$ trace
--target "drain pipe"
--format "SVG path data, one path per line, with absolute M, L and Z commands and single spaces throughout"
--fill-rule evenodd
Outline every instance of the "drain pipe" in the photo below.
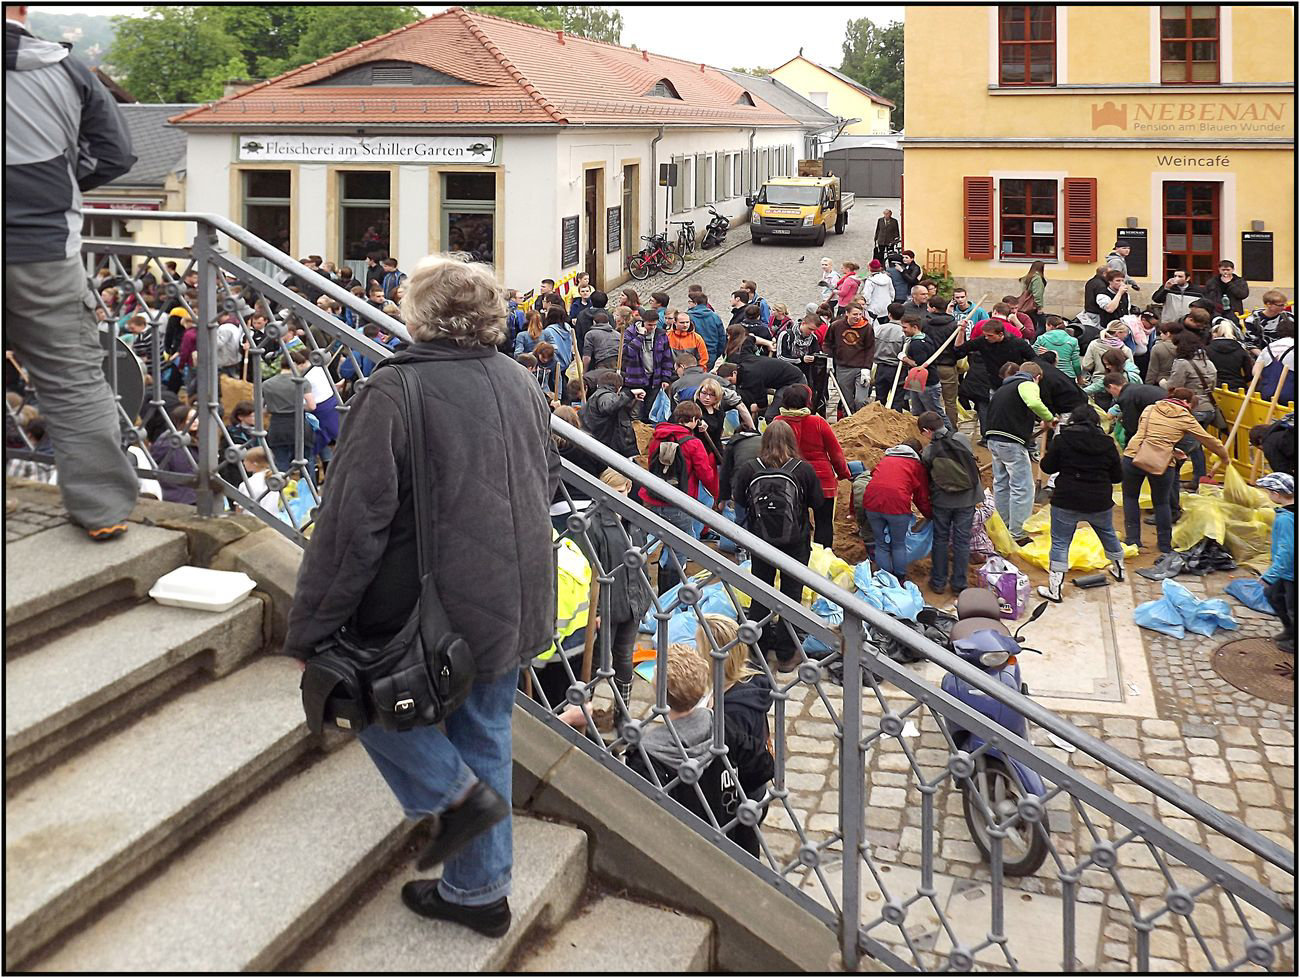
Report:
M 749 186 L 746 194 L 754 194 L 754 189 L 755 178 L 754 169 L 755 162 L 754 151 L 754 142 L 756 134 L 756 128 L 751 128 L 748 141 L 748 154 L 747 165 L 744 169 L 748 174 L 748 180 Z
M 651 180 L 652 191 L 650 201 L 650 228 L 653 234 L 657 229 L 657 197 L 659 164 L 657 152 L 658 144 L 664 136 L 665 132 L 664 127 L 660 126 L 658 130 L 658 135 L 653 138 L 651 144 L 652 167 Z

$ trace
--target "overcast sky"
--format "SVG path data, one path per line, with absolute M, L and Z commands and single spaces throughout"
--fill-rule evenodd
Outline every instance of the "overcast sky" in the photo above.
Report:
M 806 58 L 838 68 L 845 25 L 850 18 L 866 16 L 881 24 L 903 18 L 903 7 L 863 4 L 843 6 L 741 3 L 676 6 L 623 4 L 615 5 L 624 16 L 623 42 L 657 53 L 724 67 L 775 67 L 795 56 L 802 44 Z M 139 5 L 70 5 L 46 4 L 31 7 L 48 13 L 137 14 L 145 8 Z M 418 5 L 421 10 L 430 14 L 445 9 L 445 5 Z

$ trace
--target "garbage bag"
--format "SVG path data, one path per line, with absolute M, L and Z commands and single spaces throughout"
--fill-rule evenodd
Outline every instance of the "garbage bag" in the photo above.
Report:
M 699 609 L 701 614 L 716 613 L 738 618 L 739 614 L 722 583 L 716 581 L 702 588 Z M 693 643 L 695 630 L 699 620 L 694 607 L 676 608 L 669 619 L 668 639 L 670 643 L 682 642 Z M 658 626 L 653 604 L 643 617 L 639 627 L 641 633 L 654 634 Z M 673 602 L 681 585 L 676 585 L 660 597 L 661 604 L 667 606 Z M 710 572 L 702 572 L 691 579 L 697 585 L 708 578 Z
M 1187 631 L 1210 637 L 1219 628 L 1234 630 L 1239 627 L 1232 615 L 1230 606 L 1222 599 L 1198 599 L 1185 587 L 1172 580 L 1167 579 L 1162 582 L 1162 598 L 1139 605 L 1135 610 L 1135 622 L 1140 626 L 1182 639 Z
M 1068 557 L 1070 570 L 1093 571 L 1104 569 L 1112 562 L 1105 554 L 1101 541 L 1091 526 L 1082 522 L 1076 529 L 1070 545 Z M 1030 529 L 1030 523 L 1037 519 L 1038 514 L 1025 524 L 1026 531 L 1032 535 L 1032 543 L 1015 549 L 1015 555 L 1044 570 L 1049 570 L 1050 542 L 1050 530 L 1044 533 Z M 1126 557 L 1131 558 L 1138 556 L 1138 547 L 1124 544 L 1123 550 Z M 1045 507 L 1039 514 L 1048 512 Z
M 1242 476 L 1234 466 L 1228 466 L 1223 487 L 1223 499 L 1225 503 L 1245 507 L 1249 509 L 1265 508 L 1270 506 L 1270 501 L 1266 492 L 1248 484 Z
M 1196 494 L 1186 494 L 1183 498 L 1183 515 L 1173 528 L 1172 543 L 1175 550 L 1188 551 L 1203 540 L 1212 540 L 1226 547 L 1238 564 L 1264 569 L 1268 564 L 1271 545 L 1271 534 L 1275 511 L 1270 505 L 1242 505 L 1228 501 L 1224 487 L 1202 485 Z M 1234 481 L 1234 499 L 1252 498 L 1242 493 L 1251 489 L 1237 475 Z
M 848 591 L 852 591 L 855 587 L 853 567 L 829 549 L 814 543 L 808 563 L 810 569 Z M 802 600 L 805 605 L 812 604 L 816 596 L 810 588 L 803 588 Z
M 1012 554 L 1017 550 L 1017 546 L 1010 536 L 1009 531 L 998 513 L 994 510 L 990 515 L 985 524 L 990 540 L 999 554 L 1008 555 Z
M 1219 571 L 1228 571 L 1237 569 L 1237 563 L 1230 552 L 1214 540 L 1204 539 L 1183 554 L 1186 562 L 1186 570 L 1201 575 Z
M 844 609 L 839 605 L 819 595 L 812 603 L 810 609 L 816 615 L 830 628 L 837 629 L 841 627 L 844 619 Z M 806 654 L 813 658 L 823 658 L 838 651 L 810 633 L 805 636 L 802 644 Z
M 864 560 L 853 569 L 853 585 L 861 596 L 874 607 L 902 620 L 915 621 L 925 603 L 917 585 L 909 581 L 900 583 L 894 575 L 884 571 L 872 573 L 869 561 Z
M 1232 616 L 1230 604 L 1221 598 L 1199 599 L 1184 586 L 1172 580 L 1165 580 L 1162 584 L 1163 594 L 1181 614 L 1186 630 L 1209 637 L 1220 627 L 1229 630 L 1236 630 L 1239 626 Z
M 1247 607 L 1255 611 L 1272 615 L 1277 615 L 1267 597 L 1267 589 L 1262 580 L 1256 577 L 1244 577 L 1231 580 L 1224 591 Z
M 657 424 L 670 420 L 672 408 L 670 399 L 666 391 L 661 388 L 654 399 L 649 414 L 650 422 Z

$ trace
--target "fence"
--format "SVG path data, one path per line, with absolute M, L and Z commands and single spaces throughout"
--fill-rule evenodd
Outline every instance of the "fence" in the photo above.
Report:
M 1252 483 L 1269 468 L 1260 451 L 1251 447 L 1249 439 L 1251 429 L 1258 425 L 1267 424 L 1295 410 L 1294 404 L 1274 398 L 1267 400 L 1252 392 L 1247 399 L 1245 390 L 1233 390 L 1221 385 L 1214 393 L 1216 403 L 1230 427 L 1239 416 L 1240 424 L 1235 428 L 1236 433 L 1228 447 L 1232 465 L 1244 479 Z M 1279 384 L 1278 395 L 1282 391 Z
M 863 954 L 894 970 L 1242 969 L 1294 970 L 1294 854 L 962 660 L 923 635 L 773 548 L 557 419 L 552 431 L 668 500 L 704 526 L 809 588 L 822 614 L 789 600 L 738 564 L 609 486 L 566 463 L 562 477 L 568 513 L 555 540 L 556 568 L 594 596 L 557 627 L 554 647 L 527 665 L 522 706 L 836 931 L 846 968 L 858 968 Z M 142 254 L 169 300 L 188 310 L 198 325 L 193 425 L 167 418 L 161 335 L 148 353 L 144 412 L 154 430 L 147 435 L 112 368 L 127 440 L 185 449 L 189 467 L 171 465 L 175 451 L 143 453 L 144 475 L 192 491 L 200 513 L 213 516 L 234 505 L 257 515 L 298 543 L 306 542 L 320 489 L 306 398 L 268 425 L 262 370 L 252 371 L 253 426 L 236 434 L 226 428 L 220 407 L 219 318 L 236 325 L 253 363 L 279 357 L 287 382 L 308 393 L 333 362 L 353 365 L 353 391 L 364 390 L 367 363 L 389 355 L 388 347 L 360 332 L 365 323 L 402 338 L 404 328 L 223 218 L 199 214 L 148 214 L 149 219 L 192 221 L 198 232 L 186 250 L 98 240 L 86 242 L 130 292 L 144 298 L 121 257 Z M 678 571 L 684 584 L 651 602 L 640 641 L 649 682 L 628 687 L 617 682 L 611 628 L 585 634 L 592 605 L 609 622 L 615 580 L 655 592 L 655 560 Z M 712 710 L 707 719 L 674 715 L 668 704 L 668 646 L 693 634 L 709 610 L 723 610 L 740 620 L 734 638 L 707 636 Z M 945 669 L 972 690 L 1029 718 L 1033 736 L 1024 741 L 884 653 L 890 644 Z M 766 629 L 800 650 L 789 674 L 751 657 L 757 675 L 729 686 L 726 663 L 738 645 L 754 646 Z M 750 764 L 763 756 L 728 720 L 761 695 L 770 686 L 771 771 Z M 260 258 L 341 304 L 358 328 L 347 325 L 253 265 Z M 1015 767 L 997 762 L 993 749 L 1039 775 L 1046 789 L 1037 795 Z M 1047 853 L 1041 870 L 1019 877 L 1030 850 Z M 261 448 L 269 467 L 250 472 L 250 453 Z M 597 731 L 607 709 L 619 719 L 607 735 Z M 231 255 L 217 235 L 241 245 L 248 259 Z M 978 749 L 964 749 L 963 729 L 985 741 Z M 316 400 L 314 414 L 347 409 Z M 166 272 L 166 258 L 185 262 L 175 276 Z M 157 334 L 166 319 L 152 311 Z

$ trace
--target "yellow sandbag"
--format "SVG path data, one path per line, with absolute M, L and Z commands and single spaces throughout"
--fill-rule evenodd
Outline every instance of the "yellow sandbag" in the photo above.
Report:
M 998 513 L 994 511 L 986 521 L 985 526 L 992 544 L 999 554 L 1009 557 L 1018 549 L 1009 535 L 1009 531 Z
M 1024 530 L 1028 535 L 1033 536 L 1041 532 L 1050 534 L 1050 510 L 1049 506 L 1043 506 L 1024 522 Z
M 1108 566 L 1110 562 L 1096 533 L 1090 525 L 1081 522 L 1074 533 L 1069 550 L 1069 566 L 1070 570 L 1089 571 L 1099 570 Z M 1027 546 L 1017 548 L 1017 555 L 1043 570 L 1049 570 L 1050 532 L 1034 534 L 1032 542 Z M 1130 558 L 1137 556 L 1138 548 L 1134 546 L 1124 545 L 1124 555 Z
M 810 569 L 830 580 L 838 586 L 850 591 L 854 591 L 853 570 L 852 566 L 827 548 L 814 543 L 808 564 Z M 810 588 L 805 587 L 801 596 L 802 603 L 809 606 L 816 596 Z
M 1271 530 L 1275 513 L 1272 507 L 1234 504 L 1227 499 L 1228 488 L 1203 485 L 1197 493 L 1184 496 L 1182 517 L 1173 528 L 1172 542 L 1175 550 L 1186 550 L 1205 539 L 1211 539 L 1225 546 L 1240 564 L 1252 566 L 1262 559 L 1266 562 L 1271 548 Z M 1237 480 L 1232 490 L 1236 499 L 1252 499 L 1251 494 L 1258 491 L 1247 485 L 1240 475 L 1230 469 L 1228 478 Z
M 1228 466 L 1223 487 L 1223 499 L 1225 503 L 1253 509 L 1269 508 L 1270 501 L 1266 492 L 1255 487 L 1249 485 L 1235 467 Z

